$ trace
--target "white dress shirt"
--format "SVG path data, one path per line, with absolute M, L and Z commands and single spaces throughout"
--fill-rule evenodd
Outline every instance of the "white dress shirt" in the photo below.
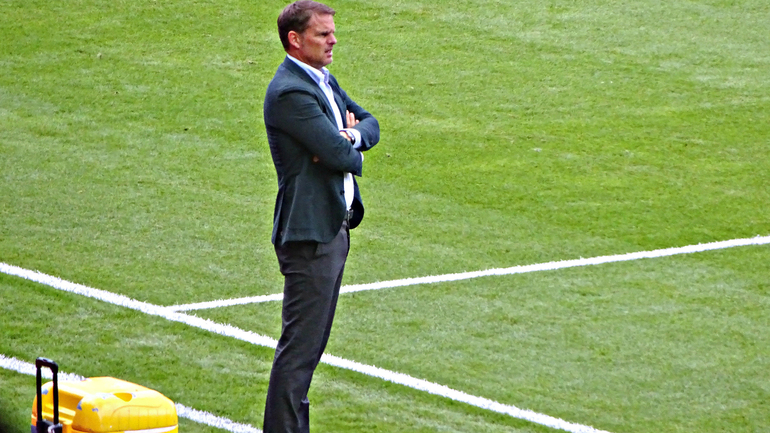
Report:
M 340 131 L 345 131 L 354 138 L 354 148 L 358 149 L 360 147 L 361 137 L 360 132 L 354 128 L 343 128 L 343 122 L 341 113 L 335 101 L 332 89 L 329 84 L 329 78 L 330 74 L 326 66 L 319 70 L 310 66 L 299 60 L 287 54 L 287 57 L 295 63 L 307 73 L 321 89 L 326 96 L 329 103 L 333 110 L 337 126 Z M 349 172 L 345 172 L 344 183 L 344 193 L 347 209 L 350 209 L 354 198 L 354 188 L 353 175 Z M 363 162 L 363 153 L 360 154 Z

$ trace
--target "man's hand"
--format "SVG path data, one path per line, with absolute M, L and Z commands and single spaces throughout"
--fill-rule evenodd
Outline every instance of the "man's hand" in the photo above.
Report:
M 347 131 L 341 130 L 343 131 L 339 131 L 340 135 L 347 140 L 352 143 L 353 142 L 353 138 Z
M 360 121 L 356 119 L 354 114 L 346 110 L 346 118 L 347 128 L 351 128 L 358 124 Z M 352 136 L 345 130 L 340 131 L 340 135 L 352 143 L 354 141 Z
M 354 114 L 347 110 L 346 111 L 346 116 L 347 128 L 351 128 L 359 123 L 360 121 L 356 119 Z M 339 131 L 340 135 L 347 140 L 352 143 L 354 138 L 346 131 L 342 130 L 343 131 Z M 315 163 L 319 162 L 318 156 L 313 156 L 313 162 Z M 362 158 L 363 161 L 363 155 Z
M 355 118 L 354 114 L 349 111 L 346 110 L 346 116 L 347 128 L 351 128 L 358 124 L 360 121 Z

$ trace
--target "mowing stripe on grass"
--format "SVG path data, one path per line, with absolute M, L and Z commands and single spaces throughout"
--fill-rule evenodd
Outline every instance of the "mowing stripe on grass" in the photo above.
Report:
M 277 343 L 275 339 L 237 328 L 231 325 L 217 323 L 210 320 L 176 312 L 168 308 L 134 300 L 125 296 L 66 281 L 56 277 L 0 262 L 0 272 L 29 280 L 60 290 L 89 297 L 113 304 L 140 311 L 150 315 L 162 317 L 168 320 L 178 322 L 250 343 L 275 349 Z M 424 380 L 415 378 L 410 376 L 326 354 L 321 357 L 321 362 L 334 366 L 351 370 L 460 402 L 545 426 L 574 433 L 609 433 L 589 426 L 573 423 L 554 417 L 500 403 L 484 398 L 475 396 Z
M 528 265 L 522 265 L 506 268 L 501 268 L 470 272 L 394 280 L 374 283 L 342 286 L 340 293 L 345 293 L 444 282 L 455 281 L 490 276 L 499 276 L 561 269 L 651 258 L 655 258 L 743 246 L 770 244 L 770 236 L 758 236 L 753 238 L 738 239 L 679 247 L 590 258 L 585 258 Z M 278 301 L 284 299 L 282 294 L 267 295 L 187 304 L 166 307 L 174 311 L 184 311 L 215 308 L 263 302 Z
M 237 423 L 225 418 L 219 417 L 210 413 L 190 408 L 179 403 L 175 403 L 177 414 L 180 417 L 188 419 L 198 423 L 225 430 L 234 433 L 261 433 L 261 430 L 246 424 Z M 36 368 L 34 364 L 24 362 L 12 357 L 7 357 L 0 353 L 0 368 L 14 371 L 18 373 L 34 376 L 36 375 Z M 86 378 L 75 374 L 59 372 L 58 377 L 61 382 L 79 382 Z M 47 379 L 52 379 L 52 373 L 47 369 L 43 369 L 40 374 Z

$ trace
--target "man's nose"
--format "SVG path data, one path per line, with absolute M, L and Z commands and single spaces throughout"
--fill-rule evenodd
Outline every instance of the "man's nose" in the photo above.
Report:
M 332 45 L 336 44 L 337 42 L 336 36 L 332 35 L 331 34 L 329 43 Z

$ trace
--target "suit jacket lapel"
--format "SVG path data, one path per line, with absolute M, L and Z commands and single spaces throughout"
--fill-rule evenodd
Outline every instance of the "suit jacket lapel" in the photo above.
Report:
M 322 102 L 322 106 L 325 113 L 336 129 L 337 123 L 332 108 L 329 104 L 328 99 L 321 88 L 319 86 L 304 70 L 287 57 L 284 61 L 283 64 L 287 69 L 302 80 L 310 85 L 317 96 Z M 342 100 L 334 86 L 331 85 L 335 101 L 340 108 L 343 105 Z M 343 126 L 345 123 L 345 116 L 341 116 L 343 120 Z M 343 113 L 342 108 L 339 113 Z

